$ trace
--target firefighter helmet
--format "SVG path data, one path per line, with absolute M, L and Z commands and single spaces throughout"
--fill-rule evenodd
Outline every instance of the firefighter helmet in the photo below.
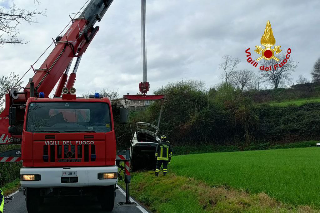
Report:
M 162 135 L 161 138 L 161 140 L 166 140 L 166 136 L 164 135 Z

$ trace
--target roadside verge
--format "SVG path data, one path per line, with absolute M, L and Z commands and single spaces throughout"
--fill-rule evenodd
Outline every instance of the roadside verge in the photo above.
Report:
M 210 186 L 200 181 L 190 178 L 175 175 L 171 173 L 166 176 L 155 177 L 153 172 L 140 172 L 133 175 L 131 186 L 131 194 L 149 209 L 153 212 L 165 213 L 170 212 L 193 212 L 197 213 L 208 212 L 320 212 L 319 210 L 306 206 L 296 206 L 279 202 L 264 193 L 254 194 L 250 194 L 244 191 L 221 186 Z
M 20 179 L 17 179 L 12 182 L 5 184 L 2 188 L 4 195 L 5 196 L 7 196 L 18 190 L 20 187 Z

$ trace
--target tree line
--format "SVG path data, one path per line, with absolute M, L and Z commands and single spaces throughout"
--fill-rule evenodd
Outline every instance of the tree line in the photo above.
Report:
M 195 81 L 180 81 L 158 90 L 155 94 L 166 94 L 166 99 L 160 125 L 161 134 L 166 134 L 175 146 L 191 146 L 214 145 L 219 146 L 232 145 L 244 150 L 252 146 L 258 147 L 266 143 L 270 145 L 295 142 L 305 140 L 320 140 L 320 104 L 316 103 L 308 104 L 301 106 L 275 107 L 268 104 L 258 104 L 254 102 L 251 93 L 244 92 L 229 83 L 224 82 L 214 88 L 207 90 L 203 87 L 203 83 Z M 131 122 L 145 121 L 156 124 L 162 103 L 156 102 L 144 111 L 134 112 L 131 115 Z
M 254 74 L 257 73 L 248 69 L 238 70 L 237 67 L 240 62 L 240 60 L 229 55 L 225 55 L 223 58 L 223 62 L 221 63 L 219 68 L 223 71 L 223 79 L 225 83 L 229 83 L 235 87 L 243 91 L 244 90 L 260 89 L 262 84 L 268 84 L 272 85 L 275 90 L 281 86 L 284 86 L 292 80 L 291 75 L 295 70 L 298 63 L 289 58 L 288 62 L 285 65 L 276 69 L 272 69 L 269 71 L 262 71 L 260 70 L 258 75 Z M 266 60 L 261 64 L 266 67 L 273 66 L 278 62 L 274 60 Z M 287 57 L 283 54 L 278 57 L 280 62 Z
M 290 58 L 287 63 L 283 66 L 276 69 L 272 69 L 269 71 L 259 71 L 258 76 L 254 71 L 246 69 L 237 69 L 238 64 L 240 63 L 240 59 L 233 57 L 229 55 L 225 55 L 222 62 L 219 67 L 223 71 L 222 78 L 225 83 L 229 83 L 235 87 L 243 91 L 244 90 L 261 89 L 262 84 L 267 84 L 271 85 L 273 89 L 287 86 L 292 83 L 292 75 L 299 63 Z M 311 71 L 312 80 L 309 80 L 302 75 L 300 75 L 296 81 L 297 84 L 314 83 L 320 83 L 320 58 L 318 58 L 313 67 Z M 273 66 L 278 62 L 274 60 L 265 61 L 261 64 L 266 67 Z M 279 61 L 283 61 L 287 57 L 283 54 L 279 56 L 278 55 Z

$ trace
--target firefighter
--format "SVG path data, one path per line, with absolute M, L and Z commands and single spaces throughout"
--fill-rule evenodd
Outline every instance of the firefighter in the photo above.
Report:
M 0 208 L 0 213 L 3 213 L 4 203 L 4 197 L 3 192 L 0 188 L 0 199 L 1 203 Z
M 167 168 L 168 164 L 171 160 L 172 155 L 172 151 L 170 143 L 167 139 L 166 141 L 166 136 L 162 135 L 164 136 L 161 136 L 161 140 L 156 149 L 155 158 L 156 156 L 156 166 L 155 175 L 158 176 L 161 167 L 163 164 L 163 173 L 165 176 L 167 172 Z

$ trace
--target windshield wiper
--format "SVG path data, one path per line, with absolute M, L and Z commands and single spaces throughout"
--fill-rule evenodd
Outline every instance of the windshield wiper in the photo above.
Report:
M 78 132 L 89 133 L 87 132 L 92 133 L 97 133 L 95 131 L 89 130 L 80 131 L 78 130 L 67 130 L 63 132 Z

